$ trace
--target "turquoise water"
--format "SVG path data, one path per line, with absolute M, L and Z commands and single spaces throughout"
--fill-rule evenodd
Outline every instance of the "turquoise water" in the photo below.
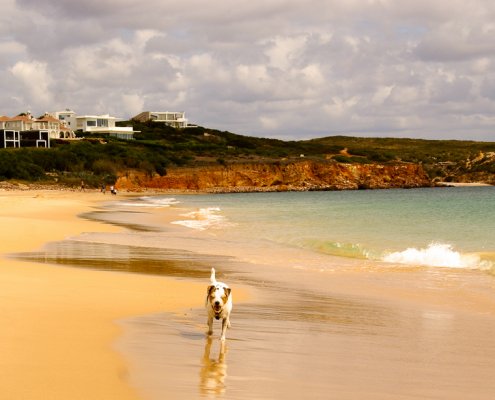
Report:
M 278 256 L 282 247 L 304 250 L 321 256 L 327 255 L 413 265 L 479 268 L 490 268 L 495 254 L 495 187 L 464 187 L 452 188 L 365 191 L 267 193 L 166 196 L 140 198 L 133 204 L 172 207 L 180 211 L 173 224 L 203 233 L 205 239 L 215 237 L 216 242 L 224 240 L 230 244 L 225 247 L 276 246 Z

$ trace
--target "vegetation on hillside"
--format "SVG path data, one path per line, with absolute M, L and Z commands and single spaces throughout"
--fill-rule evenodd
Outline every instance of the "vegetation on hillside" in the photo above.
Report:
M 462 174 L 495 174 L 495 142 L 453 141 L 383 138 L 362 138 L 338 136 L 302 141 L 288 141 L 252 137 L 200 127 L 180 130 L 155 123 L 140 123 L 131 120 L 120 125 L 132 125 L 139 133 L 135 133 L 135 140 L 129 141 L 91 135 L 76 141 L 53 140 L 51 149 L 22 148 L 18 149 L 0 149 L 0 180 L 53 181 L 68 185 L 79 185 L 82 179 L 89 186 L 98 187 L 103 183 L 112 184 L 119 174 L 129 170 L 139 170 L 151 175 L 165 175 L 168 168 L 174 166 L 221 164 L 249 162 L 289 162 L 303 157 L 323 162 L 354 163 L 393 163 L 402 162 L 421 163 L 432 178 L 451 180 Z

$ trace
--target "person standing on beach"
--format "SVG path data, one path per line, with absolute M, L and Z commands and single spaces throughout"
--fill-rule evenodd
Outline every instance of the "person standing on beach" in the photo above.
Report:
M 85 185 L 83 180 L 81 180 L 81 185 L 80 189 L 81 191 L 85 191 Z

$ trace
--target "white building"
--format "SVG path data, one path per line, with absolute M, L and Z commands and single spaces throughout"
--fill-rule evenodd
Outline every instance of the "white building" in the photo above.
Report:
M 6 116 L 0 116 L 0 129 L 5 129 L 6 122 L 10 120 L 10 118 Z
M 68 128 L 73 131 L 77 130 L 76 129 L 76 113 L 69 109 L 67 109 L 63 111 L 54 112 L 49 115 L 51 115 L 55 118 L 59 120 Z
M 64 139 L 70 139 L 75 137 L 73 130 L 58 119 L 53 117 L 51 114 L 46 113 L 43 117 L 37 119 L 37 125 L 38 129 L 45 130 L 49 132 L 49 136 L 51 139 L 55 139 L 59 138 Z
M 146 122 L 151 121 L 159 123 L 163 123 L 172 127 L 177 128 L 185 128 L 189 127 L 187 118 L 185 116 L 185 112 L 174 112 L 168 111 L 156 112 L 146 111 L 139 114 L 131 119 L 141 122 Z
M 107 134 L 110 136 L 128 140 L 133 139 L 133 135 L 135 132 L 132 127 L 117 127 L 115 122 L 119 119 L 108 114 L 102 115 L 77 115 L 73 110 L 65 109 L 67 110 L 52 113 L 52 115 L 62 121 L 66 126 L 72 130 L 98 134 Z
M 74 137 L 74 133 L 57 119 L 53 118 L 50 114 L 46 114 L 39 118 L 35 118 L 28 112 L 10 118 L 6 117 L 1 117 L 0 128 L 22 132 L 23 131 L 42 131 L 47 132 L 50 139 L 69 138 Z
M 134 131 L 132 127 L 118 127 L 114 124 L 118 118 L 107 115 L 92 115 L 76 116 L 76 130 L 82 130 L 83 132 L 105 134 L 123 139 L 132 139 L 133 137 Z

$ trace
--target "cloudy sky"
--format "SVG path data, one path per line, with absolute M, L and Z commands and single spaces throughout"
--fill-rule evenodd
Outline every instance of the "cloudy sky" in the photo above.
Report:
M 0 114 L 12 116 L 29 109 L 35 114 L 70 108 L 81 114 L 109 113 L 126 119 L 142 111 L 184 111 L 191 122 L 204 126 L 249 135 L 289 139 L 304 139 L 339 134 L 359 136 L 380 136 L 469 139 L 495 141 L 495 2 L 491 0 L 256 0 L 245 1 L 218 0 L 2 0 L 0 22 Z

